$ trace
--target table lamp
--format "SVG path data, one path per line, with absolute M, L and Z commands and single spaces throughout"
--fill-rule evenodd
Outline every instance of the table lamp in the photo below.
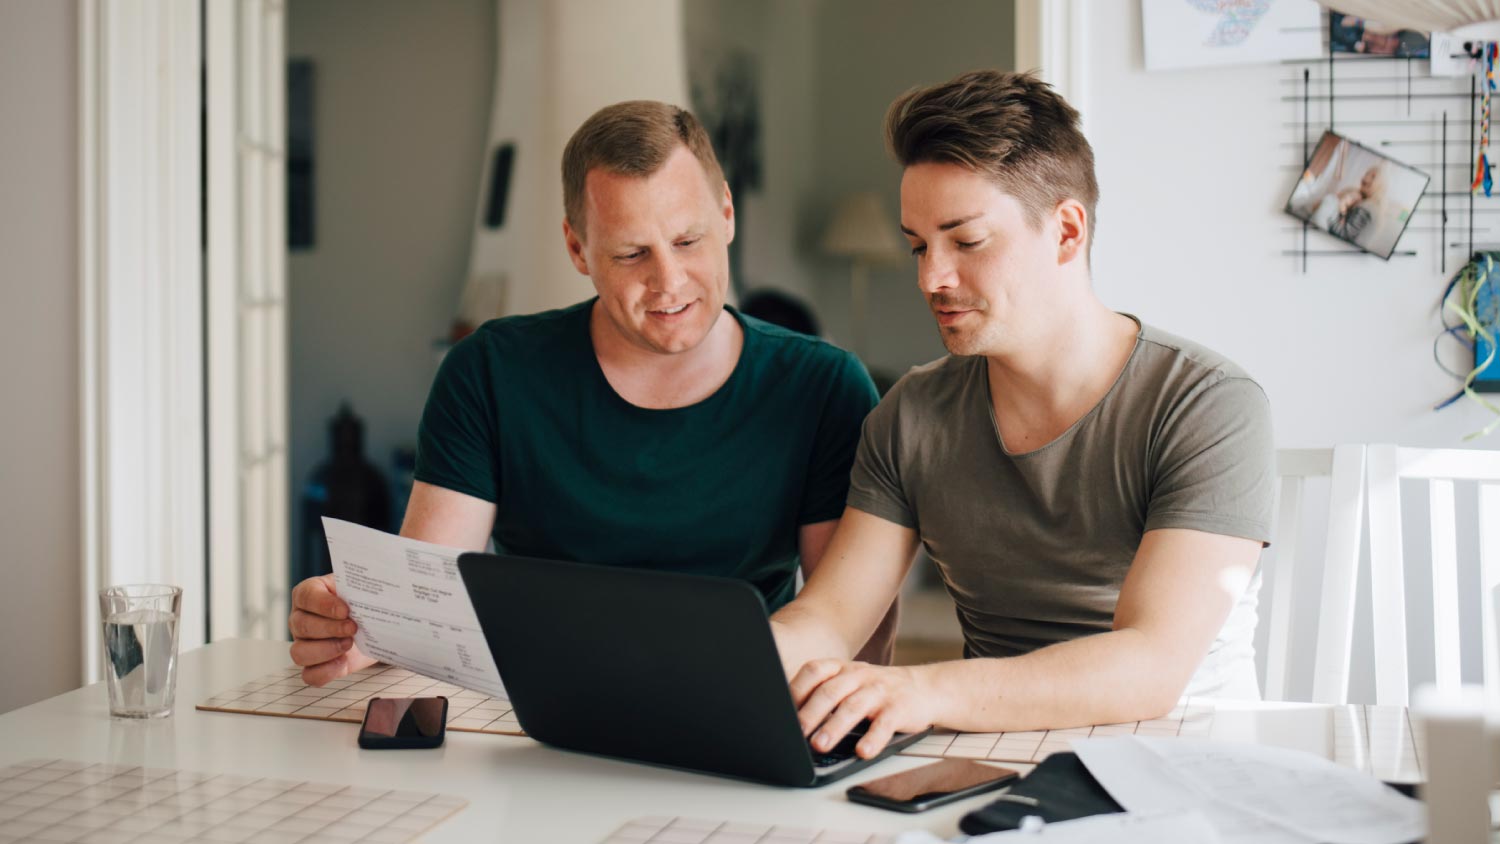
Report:
M 893 262 L 905 256 L 910 251 L 879 195 L 871 190 L 848 194 L 841 202 L 820 244 L 825 253 L 851 259 L 851 318 L 853 329 L 853 350 L 863 361 L 866 357 L 869 269 L 872 264 Z

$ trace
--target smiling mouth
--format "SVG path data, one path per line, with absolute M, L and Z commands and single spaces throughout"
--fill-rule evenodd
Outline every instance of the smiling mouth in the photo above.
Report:
M 648 314 L 658 317 L 668 317 L 681 315 L 694 303 L 690 302 L 669 308 L 661 308 L 648 310 Z

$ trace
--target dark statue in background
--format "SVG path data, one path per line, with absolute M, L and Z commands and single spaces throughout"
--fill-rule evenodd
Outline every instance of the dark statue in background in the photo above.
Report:
M 303 539 L 298 572 L 294 572 L 293 582 L 331 572 L 332 568 L 321 519 L 324 515 L 384 531 L 392 531 L 390 488 L 385 477 L 363 454 L 364 424 L 345 401 L 329 424 L 332 457 L 314 469 L 304 490 L 302 506 L 303 516 Z

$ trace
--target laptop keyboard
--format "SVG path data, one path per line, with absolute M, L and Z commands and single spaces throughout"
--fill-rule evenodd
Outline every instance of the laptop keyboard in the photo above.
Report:
M 835 766 L 855 757 L 855 747 L 871 725 L 869 720 L 864 720 L 851 729 L 849 733 L 836 745 L 827 752 L 821 752 L 817 750 L 809 743 L 808 747 L 815 768 L 825 768 Z

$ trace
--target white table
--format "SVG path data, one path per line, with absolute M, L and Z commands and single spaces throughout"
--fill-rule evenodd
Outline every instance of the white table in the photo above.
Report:
M 469 806 L 425 836 L 430 843 L 482 840 L 596 843 L 630 819 L 643 816 L 680 816 L 868 832 L 894 832 L 922 828 L 944 837 L 956 836 L 959 817 L 993 799 L 988 794 L 920 815 L 903 815 L 847 802 L 843 791 L 854 783 L 932 762 L 929 758 L 891 758 L 842 782 L 818 789 L 788 789 L 670 770 L 556 750 L 526 738 L 449 731 L 443 747 L 437 750 L 361 751 L 355 744 L 358 725 L 301 719 L 196 711 L 195 703 L 289 664 L 286 642 L 229 640 L 184 653 L 180 663 L 175 715 L 157 722 L 109 718 L 105 687 L 98 683 L 0 716 L 0 766 L 36 757 L 130 764 L 452 794 L 470 800 Z M 1334 723 L 1339 707 L 1245 702 L 1220 704 L 1211 737 L 1299 748 L 1332 758 L 1336 749 Z
M 195 711 L 196 702 L 290 663 L 286 642 L 228 639 L 181 655 L 174 716 L 154 722 L 109 718 L 105 687 L 97 683 L 0 716 L 0 766 L 35 757 L 121 763 L 442 793 L 467 798 L 471 804 L 425 836 L 427 842 L 503 841 L 596 844 L 629 819 L 657 814 L 887 833 L 922 827 L 944 837 L 956 835 L 958 818 L 991 799 L 986 795 L 912 817 L 847 802 L 843 792 L 851 783 L 930 763 L 930 759 L 894 758 L 822 789 L 789 789 L 681 772 L 555 750 L 526 738 L 449 731 L 443 747 L 435 750 L 361 751 L 354 743 L 359 725 L 298 719 Z

